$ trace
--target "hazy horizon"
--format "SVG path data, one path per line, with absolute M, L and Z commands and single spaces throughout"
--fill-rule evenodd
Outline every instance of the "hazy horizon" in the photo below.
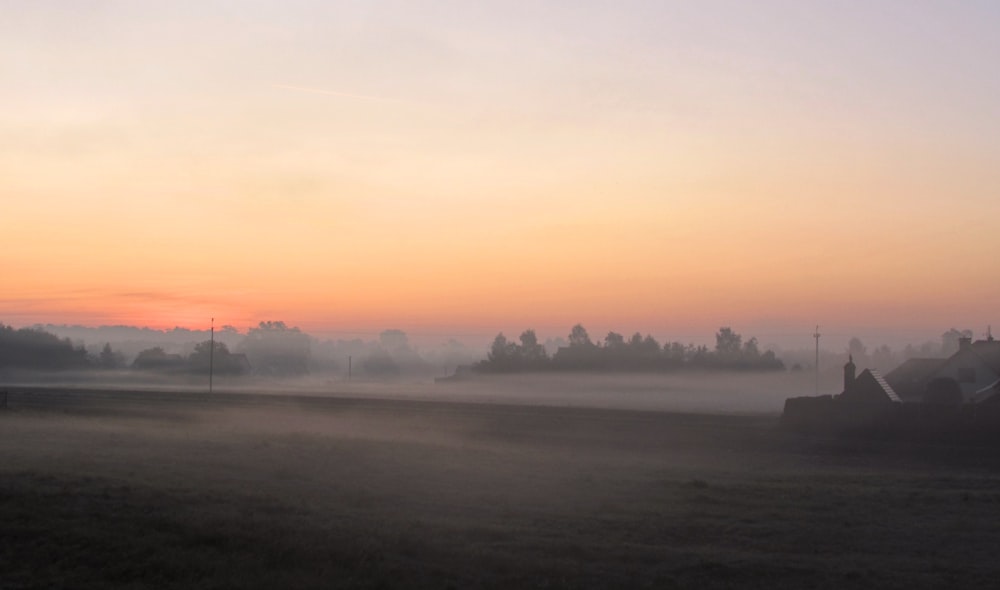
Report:
M 628 338 L 635 333 L 653 336 L 660 344 L 678 342 L 685 345 L 714 347 L 716 333 L 719 328 L 729 327 L 746 339 L 756 338 L 763 350 L 790 351 L 814 350 L 814 326 L 800 333 L 781 331 L 748 332 L 737 326 L 719 326 L 702 334 L 656 333 L 638 327 L 632 331 L 613 325 L 606 329 L 594 329 L 582 323 L 596 343 L 601 343 L 609 332 L 616 332 Z M 820 349 L 826 353 L 846 351 L 852 338 L 860 339 L 870 350 L 884 345 L 898 352 L 907 345 L 940 344 L 943 333 L 951 329 L 970 330 L 976 340 L 986 338 L 991 327 L 951 325 L 940 329 L 883 331 L 870 327 L 850 332 L 847 327 L 820 328 Z M 567 325 L 563 331 L 539 330 L 530 325 L 506 330 L 498 329 L 479 332 L 449 332 L 442 330 L 402 330 L 411 344 L 419 348 L 433 348 L 456 343 L 472 351 L 480 351 L 485 355 L 493 339 L 501 333 L 514 341 L 524 330 L 534 330 L 541 342 L 565 341 L 573 325 Z M 81 341 L 89 347 L 99 346 L 108 341 L 107 337 L 92 339 L 71 335 L 77 331 L 94 332 L 122 330 L 148 331 L 156 335 L 168 335 L 178 330 L 207 337 L 211 329 L 211 317 L 207 325 L 160 327 L 123 324 L 59 324 L 51 322 L 22 323 L 10 322 L 0 316 L 0 325 L 8 325 L 14 328 L 40 328 Z M 316 331 L 286 322 L 289 328 L 298 328 L 317 341 L 377 341 L 382 333 L 399 329 L 396 325 L 361 331 Z M 257 326 L 259 322 L 246 326 L 225 326 L 215 322 L 216 336 L 222 337 L 223 328 L 235 329 L 237 334 L 242 337 Z

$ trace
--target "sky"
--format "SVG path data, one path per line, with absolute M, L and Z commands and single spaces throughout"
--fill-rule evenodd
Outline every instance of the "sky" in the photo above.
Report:
M 859 334 L 875 339 L 934 337 L 952 326 L 982 332 L 999 319 L 1000 281 L 996 241 L 1000 207 L 1000 5 L 994 2 L 564 1 L 547 2 L 216 0 L 162 2 L 0 0 L 0 203 L 2 211 L 0 322 L 15 325 L 50 323 L 204 327 L 210 320 L 243 328 L 273 319 L 330 337 L 402 328 L 420 339 L 454 336 L 475 342 L 533 327 L 543 337 L 564 335 L 579 321 L 598 336 L 608 330 L 649 332 L 665 340 L 710 339 L 720 325 L 772 342 L 810 346 L 815 325 L 836 338 Z

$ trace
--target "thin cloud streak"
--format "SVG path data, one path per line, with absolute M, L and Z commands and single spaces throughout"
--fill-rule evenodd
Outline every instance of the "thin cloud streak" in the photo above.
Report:
M 402 104 L 399 100 L 373 96 L 356 94 L 330 90 L 290 85 L 275 84 L 271 87 L 282 89 L 318 94 L 342 97 L 389 104 Z

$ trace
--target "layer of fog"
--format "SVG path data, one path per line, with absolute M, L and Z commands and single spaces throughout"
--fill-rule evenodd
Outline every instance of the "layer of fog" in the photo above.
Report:
M 216 377 L 212 384 L 212 395 L 247 394 L 368 399 L 528 405 L 718 414 L 781 413 L 785 398 L 815 393 L 815 376 L 802 372 L 776 372 L 760 373 L 738 372 L 685 372 L 680 374 L 574 373 L 531 373 L 508 375 L 479 375 L 466 379 L 444 382 L 423 379 L 382 381 L 365 381 L 311 377 L 276 379 Z M 153 373 L 131 372 L 125 380 L 120 373 L 87 371 L 14 376 L 0 387 L 27 387 L 36 386 L 94 390 L 104 389 L 123 393 L 149 391 L 194 393 L 208 395 L 209 381 L 203 377 L 172 377 Z M 821 393 L 836 393 L 836 383 L 824 382 Z
M 376 384 L 357 385 L 341 384 L 333 392 L 340 395 L 355 393 L 372 396 L 410 399 L 617 409 L 703 413 L 781 413 L 786 397 L 812 393 L 813 389 L 808 376 L 781 372 L 761 374 L 735 373 L 635 374 L 525 374 L 477 377 L 471 380 L 429 385 L 419 384 L 394 388 Z

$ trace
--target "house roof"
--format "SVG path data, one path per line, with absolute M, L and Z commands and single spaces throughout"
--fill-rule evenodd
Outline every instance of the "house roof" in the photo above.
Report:
M 877 370 L 865 369 L 858 375 L 838 397 L 850 403 L 891 402 L 902 402 L 901 398 Z
M 872 369 L 866 369 L 871 375 L 880 388 L 891 401 L 898 402 L 902 401 L 897 393 L 893 388 L 879 372 L 879 371 Z
M 979 356 L 987 365 L 993 369 L 995 373 L 1000 374 L 1000 341 L 994 340 L 980 340 L 971 344 L 971 348 L 972 352 Z
M 891 384 L 898 381 L 901 382 L 918 381 L 924 379 L 945 363 L 948 359 L 940 358 L 910 358 L 885 375 L 885 379 Z
M 884 379 L 900 397 L 914 400 L 922 398 L 927 382 L 934 372 L 946 363 L 948 359 L 938 358 L 911 358 L 906 361 L 885 375 Z

